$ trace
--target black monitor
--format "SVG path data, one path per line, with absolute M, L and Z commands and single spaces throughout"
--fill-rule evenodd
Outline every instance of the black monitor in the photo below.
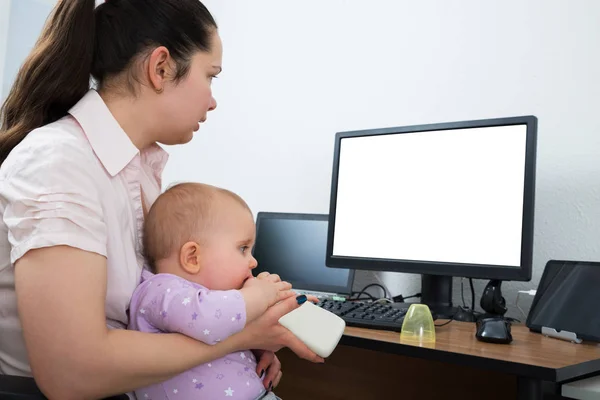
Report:
M 330 267 L 337 267 L 422 274 L 422 302 L 434 308 L 452 307 L 452 276 L 499 280 L 531 280 L 532 266 L 537 121 L 534 116 L 505 118 L 344 132 L 336 134 L 331 193 L 326 264 Z
M 319 214 L 259 212 L 257 216 L 256 227 L 256 238 L 253 254 L 258 262 L 258 267 L 252 272 L 255 276 L 264 271 L 277 274 L 283 279 L 291 283 L 294 288 L 311 292 L 323 292 L 346 296 L 351 294 L 354 277 L 354 270 L 343 268 L 335 269 L 327 268 L 325 260 L 328 226 L 328 214 Z

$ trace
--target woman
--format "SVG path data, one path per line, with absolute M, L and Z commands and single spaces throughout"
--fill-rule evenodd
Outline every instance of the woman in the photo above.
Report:
M 161 174 L 167 155 L 156 143 L 170 145 L 187 143 L 216 105 L 209 84 L 221 70 L 222 49 L 216 23 L 207 9 L 197 0 L 110 0 L 95 9 L 95 0 L 60 0 L 34 49 L 25 62 L 2 109 L 2 125 L 0 135 L 0 208 L 3 216 L 0 227 L 0 374 L 33 375 L 43 392 L 50 398 L 71 399 L 102 398 L 168 379 L 188 369 L 241 349 L 261 349 L 259 368 L 269 369 L 265 381 L 276 385 L 281 377 L 280 364 L 273 352 L 287 345 L 301 357 L 317 362 L 323 362 L 288 331 L 278 325 L 277 319 L 298 306 L 294 298 L 270 308 L 264 316 L 227 340 L 211 347 L 179 334 L 148 334 L 124 330 L 127 322 L 127 306 L 141 275 L 141 228 L 145 212 L 159 194 Z M 95 79 L 98 90 L 89 90 L 90 75 Z

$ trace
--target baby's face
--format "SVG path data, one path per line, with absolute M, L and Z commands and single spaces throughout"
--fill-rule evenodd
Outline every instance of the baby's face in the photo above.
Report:
M 248 278 L 252 277 L 251 270 L 257 266 L 257 262 L 251 253 L 255 238 L 255 224 L 251 213 L 234 200 L 227 198 L 220 202 L 218 213 L 213 223 L 213 232 L 207 235 L 205 242 L 201 245 L 200 258 L 201 269 L 196 282 L 212 290 L 223 290 L 240 289 Z

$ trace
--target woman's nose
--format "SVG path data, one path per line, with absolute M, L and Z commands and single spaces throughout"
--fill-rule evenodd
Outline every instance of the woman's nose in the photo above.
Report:
M 215 110 L 217 106 L 217 103 L 213 96 L 211 99 L 211 104 L 210 102 L 209 109 L 207 110 L 211 111 Z

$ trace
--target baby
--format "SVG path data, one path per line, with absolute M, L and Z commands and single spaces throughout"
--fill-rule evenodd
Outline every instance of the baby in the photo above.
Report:
M 147 332 L 178 332 L 212 345 L 242 330 L 245 325 L 262 314 L 272 305 L 294 294 L 289 283 L 273 278 L 255 279 L 250 271 L 258 265 L 251 253 L 255 238 L 255 226 L 251 210 L 240 197 L 229 191 L 200 183 L 185 183 L 171 187 L 156 200 L 146 218 L 143 235 L 144 249 L 150 271 L 144 270 L 141 283 L 134 293 L 130 307 L 130 329 Z M 215 399 L 229 397 L 240 399 L 277 399 L 273 392 L 267 391 L 257 372 L 257 361 L 252 351 L 242 351 L 194 368 L 166 381 L 136 391 L 137 400 L 190 399 Z

